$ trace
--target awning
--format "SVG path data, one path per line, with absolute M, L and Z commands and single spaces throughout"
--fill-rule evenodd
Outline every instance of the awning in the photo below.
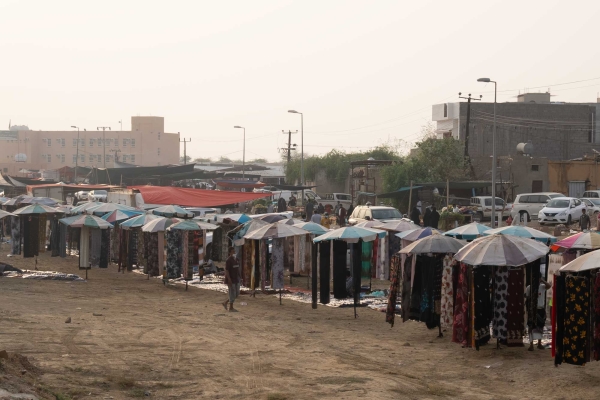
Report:
M 188 207 L 214 207 L 244 202 L 266 197 L 270 196 L 270 193 L 252 193 L 195 189 L 171 187 L 147 186 L 133 186 L 129 188 L 138 190 L 142 195 L 145 203 L 151 204 L 170 205 L 178 205 Z
M 378 198 L 392 198 L 401 196 L 409 193 L 411 189 L 410 187 L 402 187 L 397 190 L 392 192 L 391 192 L 380 194 L 377 195 Z M 422 186 L 413 186 L 412 189 L 414 190 L 424 187 Z
M 262 182 L 258 181 L 236 180 L 215 180 L 216 185 L 221 187 L 228 188 L 244 188 L 249 189 L 260 188 L 266 186 L 266 184 Z

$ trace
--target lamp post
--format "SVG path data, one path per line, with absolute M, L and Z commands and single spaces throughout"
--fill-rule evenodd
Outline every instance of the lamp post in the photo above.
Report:
M 494 83 L 494 110 L 492 144 L 492 209 L 491 213 L 492 227 L 495 228 L 496 224 L 495 218 L 496 214 L 496 204 L 495 200 L 496 194 L 496 172 L 497 166 L 496 143 L 496 115 L 497 93 L 497 82 L 493 81 L 489 78 L 480 78 L 476 81 L 487 83 Z
M 234 128 L 243 129 L 243 158 L 242 175 L 243 175 L 242 178 L 245 179 L 245 128 L 240 126 L 235 125 Z
M 111 130 L 111 128 L 109 127 L 98 127 L 97 130 L 98 130 L 102 129 L 103 131 L 103 167 L 106 168 L 106 163 L 105 165 L 106 160 L 106 156 L 105 151 L 106 148 L 105 143 L 105 129 L 107 129 Z
M 301 184 L 303 187 L 305 183 L 304 181 L 303 154 L 303 113 L 299 112 L 295 110 L 288 110 L 289 114 L 290 113 L 300 114 L 301 118 L 301 175 L 300 182 L 301 180 Z M 302 189 L 302 197 L 301 204 L 304 204 L 304 189 Z
M 78 155 L 80 136 L 80 128 L 76 126 L 72 126 L 70 127 L 78 130 L 77 142 L 76 153 L 76 161 L 74 179 L 74 183 L 77 184 L 78 165 L 79 153 Z

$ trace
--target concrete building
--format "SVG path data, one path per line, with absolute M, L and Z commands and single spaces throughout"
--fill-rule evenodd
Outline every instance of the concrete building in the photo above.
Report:
M 94 127 L 86 131 L 80 130 L 78 147 L 78 130 L 58 131 L 41 131 L 14 129 L 0 132 L 0 172 L 11 175 L 18 175 L 20 170 L 52 170 L 67 166 L 74 167 L 78 156 L 78 166 L 112 168 L 116 157 L 123 162 L 143 166 L 179 164 L 179 133 L 164 133 L 164 117 L 133 116 L 131 120 L 132 131 L 98 130 Z
M 565 103 L 551 102 L 551 93 L 527 93 L 519 95 L 516 102 L 498 103 L 496 108 L 497 122 L 497 156 L 515 156 L 518 143 L 531 143 L 534 150 L 532 156 L 545 157 L 551 160 L 567 160 L 581 157 L 592 152 L 592 149 L 600 150 L 600 127 L 596 121 L 600 113 L 600 103 Z M 471 102 L 471 118 L 469 126 L 468 149 L 470 157 L 483 157 L 492 155 L 492 139 L 494 104 L 485 102 Z M 449 103 L 432 105 L 432 119 L 437 123 L 436 130 L 438 137 L 450 136 L 461 141 L 467 141 L 466 132 L 467 102 Z
M 600 165 L 597 158 L 588 160 L 566 161 L 553 161 L 548 163 L 549 185 L 550 191 L 554 191 L 562 193 L 568 196 L 576 197 L 580 197 L 585 190 L 595 190 L 600 189 Z

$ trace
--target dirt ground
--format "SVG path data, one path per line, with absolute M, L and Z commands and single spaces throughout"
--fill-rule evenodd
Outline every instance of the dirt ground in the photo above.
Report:
M 221 293 L 178 285 L 164 286 L 160 280 L 133 273 L 118 274 L 116 265 L 106 270 L 91 270 L 88 282 L 42 281 L 0 277 L 0 350 L 7 350 L 13 359 L 31 367 L 6 367 L 6 360 L 0 360 L 0 388 L 10 391 L 32 389 L 41 399 L 123 399 L 148 396 L 159 399 L 197 399 L 201 398 L 240 399 L 424 399 L 453 398 L 472 399 L 597 398 L 600 390 L 600 364 L 594 362 L 584 367 L 565 365 L 555 368 L 549 350 L 529 352 L 524 348 L 494 349 L 492 345 L 485 346 L 478 352 L 450 342 L 450 332 L 440 339 L 421 322 L 398 323 L 392 329 L 385 321 L 385 313 L 360 308 L 358 319 L 354 319 L 352 309 L 320 306 L 314 311 L 309 304 L 286 301 L 280 306 L 275 296 L 259 295 L 255 298 L 244 295 L 238 299 L 238 313 L 225 312 L 220 303 L 226 299 Z M 47 252 L 40 257 L 39 269 L 79 274 L 76 257 L 50 258 Z M 17 257 L 5 259 L 16 267 L 32 269 L 34 260 Z M 8 245 L 1 245 L 0 254 L 8 254 Z

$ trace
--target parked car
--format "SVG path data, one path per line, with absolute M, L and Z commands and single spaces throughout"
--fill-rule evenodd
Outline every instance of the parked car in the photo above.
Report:
M 538 214 L 548 201 L 554 198 L 565 196 L 563 194 L 552 192 L 543 192 L 541 193 L 526 193 L 517 195 L 510 209 L 510 214 L 513 219 L 518 216 L 522 220 L 526 217 L 527 222 L 531 221 L 533 217 L 537 218 Z
M 585 204 L 587 209 L 587 213 L 591 216 L 595 216 L 597 219 L 599 212 L 600 214 L 600 198 L 581 198 L 580 200 Z
M 316 200 L 319 204 L 323 204 L 323 206 L 329 205 L 334 209 L 338 203 L 342 204 L 347 210 L 352 202 L 352 195 L 345 193 L 329 193 L 323 195 L 320 199 Z
M 569 225 L 574 222 L 579 220 L 582 214 L 582 210 L 586 208 L 586 205 L 579 199 L 568 197 L 558 197 L 549 201 L 545 206 L 538 214 L 538 218 L 540 225 L 547 223 L 563 223 Z
M 89 191 L 86 191 L 82 190 L 80 191 L 79 191 L 74 194 L 75 198 L 77 198 L 78 201 L 84 201 L 88 199 L 88 197 Z
M 393 220 L 398 220 L 403 218 L 402 214 L 394 207 L 382 206 L 356 206 L 353 211 L 351 215 L 348 219 L 349 224 L 352 225 L 365 221 L 365 217 L 367 216 L 374 220 L 385 222 Z
M 203 217 L 207 214 L 217 214 L 219 210 L 216 208 L 212 208 L 192 207 L 186 207 L 185 209 L 188 211 L 193 213 L 195 217 Z
M 107 200 L 108 192 L 105 190 L 93 190 L 88 193 L 87 200 L 91 201 L 106 202 Z
M 470 205 L 476 207 L 476 212 L 480 220 L 487 219 L 491 219 L 492 203 L 492 196 L 477 196 L 470 198 Z M 495 207 L 497 215 L 503 214 L 502 215 L 503 218 L 508 215 L 505 202 L 502 198 L 496 197 L 495 200 Z
M 591 191 L 586 191 L 582 194 L 581 198 L 600 198 L 600 190 L 589 190 Z

